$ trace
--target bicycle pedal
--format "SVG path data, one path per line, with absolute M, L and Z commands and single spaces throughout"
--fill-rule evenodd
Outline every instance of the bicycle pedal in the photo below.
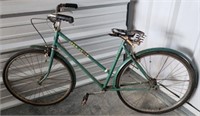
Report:
M 86 104 L 89 96 L 89 93 L 85 93 L 87 94 L 84 96 L 81 104 L 84 105 Z

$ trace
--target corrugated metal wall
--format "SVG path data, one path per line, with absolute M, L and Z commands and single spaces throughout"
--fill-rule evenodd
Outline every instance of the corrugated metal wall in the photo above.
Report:
M 116 53 L 117 48 L 121 41 L 120 39 L 111 37 L 107 35 L 113 27 L 125 28 L 126 12 L 126 7 L 128 0 L 77 0 L 69 0 L 66 2 L 76 3 L 79 5 L 79 8 L 72 13 L 74 14 L 70 14 L 75 17 L 75 23 L 72 25 L 66 23 L 62 23 L 62 31 L 87 51 L 93 56 L 99 60 L 103 64 L 108 68 L 113 60 L 112 60 Z M 66 0 L 48 0 L 43 1 L 39 0 L 20 0 L 10 1 L 5 1 L 1 1 L 1 11 L 0 27 L 1 31 L 0 35 L 1 60 L 0 58 L 1 66 L 0 72 L 2 73 L 2 69 L 7 59 L 17 51 L 28 47 L 33 44 L 43 44 L 41 39 L 32 27 L 29 20 L 33 17 L 38 18 L 45 18 L 47 14 L 52 13 L 58 3 L 65 3 Z M 64 44 L 68 50 L 74 54 L 87 68 L 90 71 L 99 79 L 103 78 L 107 75 L 101 71 L 97 67 L 86 58 L 71 47 Z M 2 76 L 0 77 L 1 91 L 1 109 L 5 109 L 10 107 L 15 106 L 21 103 L 10 95 L 10 94 L 6 89 L 2 81 Z M 40 31 L 45 38 L 47 42 L 52 42 L 53 38 L 53 34 L 52 29 L 49 28 L 44 21 L 37 21 L 37 26 Z M 89 82 L 84 73 L 77 67 L 75 67 L 76 72 L 77 76 L 77 85 L 85 84 Z M 64 12 L 66 14 L 70 13 Z

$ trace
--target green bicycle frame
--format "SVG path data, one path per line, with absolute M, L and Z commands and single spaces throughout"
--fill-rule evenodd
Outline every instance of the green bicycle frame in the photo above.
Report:
M 63 52 L 75 63 L 86 73 L 88 77 L 89 77 L 102 89 L 106 89 L 111 78 L 115 68 L 120 56 L 122 53 L 123 49 L 125 49 L 125 51 L 128 55 L 129 56 L 127 60 L 128 60 L 132 59 L 133 61 L 139 69 L 140 69 L 144 76 L 148 78 L 147 74 L 146 73 L 140 65 L 135 61 L 130 52 L 126 49 L 124 45 L 125 44 L 124 40 L 121 44 L 117 52 L 117 54 L 113 63 L 110 68 L 110 70 L 106 69 L 102 64 L 95 59 L 88 53 L 79 46 L 73 41 L 71 40 L 61 32 L 60 31 L 56 31 L 54 37 L 54 41 L 53 43 L 51 52 L 50 57 L 50 61 L 48 71 L 46 75 L 41 79 L 39 83 L 42 83 L 48 76 L 51 70 L 52 65 L 53 61 L 54 53 L 55 55 L 55 50 L 58 48 Z M 81 53 L 87 57 L 93 62 L 99 66 L 104 72 L 108 73 L 108 76 L 107 76 L 105 81 L 104 84 L 100 83 L 86 68 L 83 68 L 85 67 L 71 55 L 58 41 L 59 36 L 60 37 L 63 38 L 65 41 L 70 43 L 74 48 L 78 49 Z M 121 89 L 115 88 L 115 81 L 113 84 L 113 88 L 110 89 L 116 91 Z

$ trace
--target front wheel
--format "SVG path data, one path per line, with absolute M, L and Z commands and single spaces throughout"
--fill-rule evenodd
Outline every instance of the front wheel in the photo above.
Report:
M 34 105 L 49 105 L 57 103 L 61 101 L 69 95 L 73 88 L 75 83 L 72 76 L 73 76 L 70 68 L 59 55 L 55 54 L 53 61 L 52 67 L 48 77 L 41 83 L 39 83 L 39 80 L 47 74 L 47 72 L 49 64 L 49 55 L 43 50 L 33 49 L 29 49 L 20 52 L 16 54 L 12 57 L 9 59 L 4 68 L 3 75 L 3 80 L 5 85 L 12 95 L 24 102 L 27 103 Z
M 176 54 L 176 52 L 171 52 L 166 50 L 162 50 L 156 49 L 158 50 L 147 50 L 146 52 L 142 52 L 135 57 L 137 61 L 142 67 L 150 78 L 150 80 L 145 78 L 135 64 L 131 60 L 122 67 L 118 74 L 116 81 L 116 86 L 122 90 L 117 92 L 119 97 L 125 105 L 134 110 L 145 113 L 162 113 L 174 110 L 176 108 L 182 105 L 189 99 L 193 92 L 195 87 L 195 73 L 192 67 L 185 58 L 181 56 Z

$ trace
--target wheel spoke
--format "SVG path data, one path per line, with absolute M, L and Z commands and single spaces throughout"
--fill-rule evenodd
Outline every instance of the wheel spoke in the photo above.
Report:
M 10 63 L 7 63 L 6 70 L 4 75 L 6 75 L 5 84 L 7 84 L 9 89 L 17 98 L 22 100 L 26 102 L 26 103 L 38 105 L 47 105 L 56 103 L 60 101 L 67 96 L 68 96 L 71 91 L 71 89 L 73 81 L 70 72 L 66 63 L 60 57 L 55 55 L 55 57 L 53 60 L 51 72 L 50 71 L 49 75 L 44 82 L 40 84 L 38 83 L 38 79 L 42 77 L 46 72 L 48 69 L 48 62 L 42 50 L 25 50 L 21 52 L 16 54 L 11 60 L 10 58 Z
M 138 59 L 136 59 L 147 73 L 152 80 L 145 80 L 149 83 L 144 84 L 145 81 L 141 72 L 133 65 L 131 61 L 122 67 L 120 73 L 117 78 L 117 87 L 126 88 L 133 88 L 134 91 L 126 90 L 125 89 L 117 92 L 120 98 L 126 105 L 135 110 L 143 112 L 152 113 L 161 113 L 173 110 L 178 106 L 182 105 L 191 95 L 189 91 L 193 91 L 192 85 L 194 80 L 191 76 L 193 71 L 188 71 L 192 68 L 187 63 L 182 57 L 170 52 L 158 51 L 154 52 L 150 51 L 147 53 L 141 54 L 141 56 L 137 56 Z M 146 91 L 139 89 L 135 89 L 139 87 L 141 88 L 148 87 Z M 131 86 L 131 84 L 136 84 L 134 83 L 139 83 L 135 86 Z M 130 67 L 132 66 L 131 70 L 124 67 Z M 135 72 L 132 75 L 131 72 Z M 127 76 L 127 72 L 130 76 Z

